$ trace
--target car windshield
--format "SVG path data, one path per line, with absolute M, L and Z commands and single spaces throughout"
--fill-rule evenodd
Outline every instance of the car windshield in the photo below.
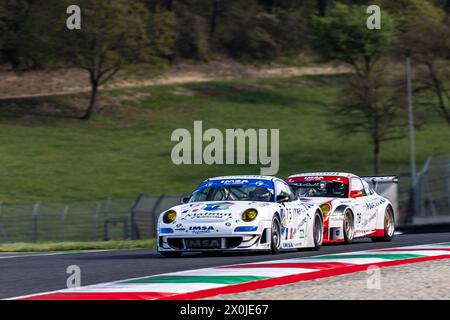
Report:
M 297 197 L 321 197 L 348 198 L 348 185 L 344 183 L 335 181 L 312 181 L 308 182 L 289 183 L 292 189 Z
M 273 183 L 270 181 L 253 181 L 245 180 L 244 183 L 226 183 L 231 180 L 225 181 L 217 181 L 205 183 L 199 186 L 199 187 L 191 196 L 188 202 L 219 201 L 252 201 L 273 202 L 274 198 Z

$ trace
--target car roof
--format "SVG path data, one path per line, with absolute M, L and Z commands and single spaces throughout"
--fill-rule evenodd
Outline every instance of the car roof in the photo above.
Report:
M 348 178 L 357 177 L 357 178 L 359 177 L 351 173 L 339 172 L 313 172 L 311 173 L 304 173 L 296 174 L 292 175 L 287 178 L 288 179 L 299 177 L 318 176 L 329 176 L 344 177 Z
M 214 177 L 204 180 L 207 181 L 223 180 L 225 179 L 229 180 L 248 179 L 255 179 L 271 181 L 280 180 L 282 181 L 282 179 L 270 176 L 254 175 L 237 175 L 233 176 L 224 176 Z

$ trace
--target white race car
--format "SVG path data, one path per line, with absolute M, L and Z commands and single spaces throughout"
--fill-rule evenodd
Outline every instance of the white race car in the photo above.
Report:
M 397 183 L 399 178 L 395 176 L 373 177 L 365 177 L 361 178 L 355 175 L 347 173 L 317 172 L 315 173 L 305 173 L 289 176 L 286 181 L 299 199 L 304 202 L 319 205 L 324 215 L 324 243 L 342 242 L 351 243 L 354 238 L 368 237 L 375 241 L 391 241 L 394 235 L 395 227 L 395 218 L 393 206 L 389 200 L 374 191 L 374 186 L 378 183 Z
M 171 257 L 179 256 L 184 252 L 239 251 L 247 251 L 260 250 L 276 253 L 281 250 L 307 248 L 320 249 L 323 238 L 323 219 L 322 212 L 319 206 L 315 204 L 305 203 L 297 199 L 285 181 L 277 178 L 264 176 L 228 176 L 208 179 L 200 184 L 190 197 L 183 199 L 183 204 L 174 207 L 162 213 L 158 221 L 158 251 L 161 255 Z

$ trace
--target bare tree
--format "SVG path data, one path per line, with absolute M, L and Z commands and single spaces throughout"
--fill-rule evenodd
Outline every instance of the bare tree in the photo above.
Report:
M 402 136 L 400 128 L 404 125 L 401 120 L 401 107 L 393 100 L 388 81 L 380 70 L 385 62 L 382 57 L 390 50 L 394 36 L 392 20 L 387 13 L 384 17 L 383 28 L 375 32 L 361 27 L 366 19 L 365 6 L 349 6 L 338 4 L 324 17 L 318 17 L 315 21 L 315 47 L 325 58 L 346 63 L 353 68 L 354 74 L 345 81 L 344 88 L 336 104 L 330 106 L 332 117 L 332 125 L 345 135 L 361 132 L 369 136 L 373 149 L 373 169 L 375 174 L 380 173 L 380 160 L 381 144 L 386 141 L 396 139 Z
M 449 18 L 445 11 L 429 4 L 423 3 L 419 6 L 414 2 L 407 10 L 406 16 L 405 31 L 401 37 L 399 44 L 401 48 L 411 55 L 417 67 L 415 74 L 416 92 L 419 93 L 418 97 L 421 104 L 434 108 L 441 117 L 450 125 L 450 87 L 449 83 L 450 79 L 450 29 Z

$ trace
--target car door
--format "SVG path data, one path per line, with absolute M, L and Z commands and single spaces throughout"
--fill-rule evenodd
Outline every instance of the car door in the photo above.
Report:
M 303 204 L 297 198 L 289 186 L 283 181 L 276 180 L 276 192 L 277 196 L 288 196 L 287 201 L 280 202 L 283 212 L 281 224 L 282 226 L 282 246 L 284 243 L 284 247 L 296 247 L 303 243 L 306 236 L 307 219 L 308 219 L 306 210 L 301 205 Z
M 363 235 L 368 230 L 367 223 L 369 217 L 369 213 L 367 209 L 365 204 L 366 192 L 363 184 L 360 178 L 353 177 L 350 181 L 350 196 L 352 199 L 352 207 L 354 215 L 355 236 L 359 236 Z
M 378 197 L 374 192 L 373 190 L 366 181 L 362 180 L 362 181 L 365 191 L 366 196 L 364 198 L 364 206 L 368 216 L 366 223 L 366 229 L 370 231 L 371 231 L 375 230 L 376 226 L 377 217 L 378 211 L 378 207 L 377 205 L 378 201 Z

